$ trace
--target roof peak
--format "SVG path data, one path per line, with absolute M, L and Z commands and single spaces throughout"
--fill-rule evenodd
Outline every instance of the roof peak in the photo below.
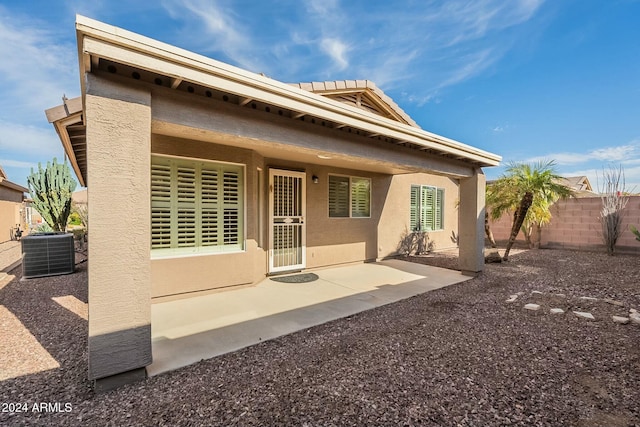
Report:
M 371 80 L 355 80 L 342 80 L 315 82 L 290 83 L 290 85 L 330 98 L 334 99 L 346 104 L 356 106 L 356 107 L 417 128 L 421 127 Z M 365 99 L 356 95 L 364 93 Z

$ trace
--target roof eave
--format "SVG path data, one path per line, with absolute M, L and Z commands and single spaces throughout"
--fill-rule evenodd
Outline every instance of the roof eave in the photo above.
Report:
M 82 76 L 91 70 L 93 59 L 103 58 L 160 73 L 178 79 L 183 79 L 207 86 L 219 88 L 236 94 L 298 111 L 302 113 L 359 128 L 417 145 L 480 166 L 497 166 L 501 160 L 499 156 L 423 130 L 418 128 L 373 114 L 322 96 L 185 50 L 81 16 L 77 16 L 77 28 L 80 72 Z
M 23 193 L 29 193 L 29 189 L 20 185 L 4 179 L 5 180 L 0 181 L 0 186 L 3 186 L 13 190 L 19 191 Z
M 49 122 L 53 125 L 62 143 L 65 153 L 78 179 L 81 186 L 86 186 L 86 179 L 79 165 L 77 157 L 72 145 L 70 136 L 67 127 L 73 125 L 83 122 L 83 112 L 82 99 L 79 97 L 67 101 L 63 104 L 46 110 L 45 113 Z

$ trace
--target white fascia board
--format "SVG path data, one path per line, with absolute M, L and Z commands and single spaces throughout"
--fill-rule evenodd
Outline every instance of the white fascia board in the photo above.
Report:
M 89 66 L 91 55 L 176 78 L 183 79 L 204 86 L 218 89 L 320 118 L 418 145 L 455 156 L 491 166 L 498 165 L 502 157 L 454 140 L 397 122 L 310 92 L 164 43 L 81 16 L 77 16 L 76 28 L 78 33 L 79 61 L 82 76 Z

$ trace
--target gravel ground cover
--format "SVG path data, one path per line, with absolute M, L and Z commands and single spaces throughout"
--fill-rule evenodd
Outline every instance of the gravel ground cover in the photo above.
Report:
M 358 426 L 362 425 L 489 426 L 521 425 L 558 426 L 640 426 L 640 325 L 613 323 L 611 315 L 628 316 L 630 308 L 640 309 L 640 257 L 554 250 L 514 251 L 509 263 L 487 265 L 486 271 L 478 278 L 290 335 L 95 396 L 86 377 L 86 321 L 51 299 L 71 295 L 86 303 L 86 263 L 80 265 L 77 274 L 0 285 L 0 304 L 24 326 L 61 367 L 38 372 L 37 362 L 33 362 L 32 373 L 0 381 L 0 404 L 27 403 L 27 412 L 0 412 L 0 425 L 80 425 L 253 426 Z M 4 362 L 17 356 L 20 343 L 4 344 L 12 333 L 3 329 L 0 356 Z M 440 266 L 455 266 L 454 256 L 445 253 L 413 260 Z M 33 411 L 33 404 L 58 403 L 57 410 Z M 572 311 L 591 311 L 594 322 L 573 315 Z M 528 302 L 541 305 L 537 312 L 522 309 Z M 14 325 L 6 316 L 0 313 L 0 323 Z M 550 314 L 550 308 L 563 308 L 564 314 Z M 518 296 L 514 302 L 506 302 L 513 294 Z

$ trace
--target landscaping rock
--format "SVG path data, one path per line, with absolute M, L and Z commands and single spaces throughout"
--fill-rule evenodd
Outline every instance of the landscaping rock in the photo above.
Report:
M 535 311 L 539 310 L 540 309 L 540 305 L 531 303 L 524 305 L 524 309 Z
M 535 290 L 530 293 L 533 295 L 542 295 L 543 293 L 543 292 Z
M 609 304 L 621 307 L 625 306 L 623 305 L 625 304 L 619 301 L 614 300 L 607 298 L 606 297 L 603 301 Z
M 566 312 L 563 309 L 559 308 L 552 308 L 550 311 L 551 314 L 563 314 Z
M 613 322 L 621 324 L 625 324 L 629 323 L 630 319 L 627 317 L 615 316 L 615 314 L 612 318 Z
M 582 300 L 589 301 L 596 301 L 599 299 L 594 297 L 588 297 L 584 296 L 579 298 Z
M 492 251 L 485 255 L 485 263 L 500 263 L 502 262 L 502 258 L 498 251 L 499 250 L 492 250 Z
M 589 320 L 595 320 L 595 318 L 591 313 L 587 312 L 573 311 L 574 314 L 579 317 L 582 318 Z
M 629 320 L 630 318 L 631 323 L 635 324 L 640 325 L 640 313 L 634 312 L 629 315 Z
M 509 299 L 506 300 L 507 303 L 511 303 L 516 301 L 518 297 L 518 295 L 511 295 Z

